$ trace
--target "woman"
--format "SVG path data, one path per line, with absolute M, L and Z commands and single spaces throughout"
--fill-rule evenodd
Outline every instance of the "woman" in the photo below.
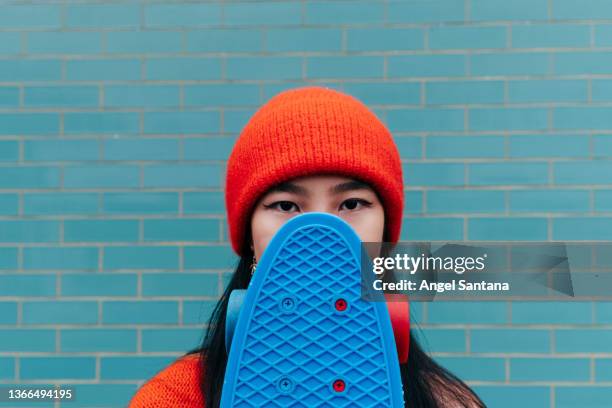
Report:
M 349 223 L 364 242 L 398 242 L 404 204 L 402 168 L 397 148 L 389 131 L 367 107 L 351 96 L 327 88 L 307 87 L 282 92 L 259 109 L 244 128 L 229 158 L 226 176 L 226 207 L 232 248 L 240 257 L 240 261 L 225 291 L 214 310 L 202 345 L 183 356 L 143 385 L 131 402 L 130 407 L 200 407 L 215 408 L 219 406 L 227 358 L 224 342 L 225 316 L 229 294 L 233 289 L 246 289 L 257 262 L 276 231 L 290 218 L 300 213 L 314 211 L 329 212 L 342 218 Z M 485 406 L 472 390 L 459 379 L 440 366 L 423 351 L 412 334 L 408 363 L 400 365 L 406 407 L 472 408 Z

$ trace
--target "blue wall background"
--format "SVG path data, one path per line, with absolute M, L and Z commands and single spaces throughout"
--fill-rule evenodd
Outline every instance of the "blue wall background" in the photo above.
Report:
M 335 87 L 361 98 L 388 124 L 396 139 L 404 163 L 406 206 L 402 240 L 610 240 L 612 231 L 612 2 L 601 0 L 475 0 L 345 1 L 253 2 L 1 2 L 0 11 L 0 384 L 62 383 L 75 385 L 78 403 L 61 406 L 124 406 L 139 385 L 201 340 L 204 323 L 236 261 L 228 244 L 223 199 L 224 165 L 238 132 L 256 108 L 282 89 L 309 83 Z M 612 302 L 525 303 L 525 302 L 412 304 L 426 345 L 436 358 L 472 385 L 491 407 L 605 407 L 612 398 Z

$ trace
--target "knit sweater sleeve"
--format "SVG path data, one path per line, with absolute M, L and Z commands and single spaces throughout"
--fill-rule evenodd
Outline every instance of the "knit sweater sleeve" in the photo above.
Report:
M 129 404 L 129 408 L 168 408 L 172 407 L 193 408 L 202 408 L 205 406 L 203 397 L 200 388 L 200 380 L 201 370 L 199 356 L 198 354 L 191 354 L 181 357 L 176 360 L 159 372 L 140 387 L 132 398 Z

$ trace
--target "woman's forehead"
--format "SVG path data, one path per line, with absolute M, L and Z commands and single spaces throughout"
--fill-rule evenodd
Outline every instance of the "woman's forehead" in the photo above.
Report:
M 341 193 L 346 191 L 361 190 L 367 190 L 374 191 L 370 185 L 360 180 L 351 177 L 331 175 L 304 176 L 285 181 L 276 185 L 269 189 L 268 193 L 279 192 L 285 192 L 306 195 L 310 190 L 323 189 L 333 194 Z

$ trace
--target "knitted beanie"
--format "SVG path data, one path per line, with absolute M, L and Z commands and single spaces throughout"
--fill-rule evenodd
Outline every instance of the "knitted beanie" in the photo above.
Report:
M 385 222 L 387 234 L 382 240 L 395 243 L 399 240 L 404 202 L 402 169 L 398 150 L 388 129 L 363 103 L 353 97 L 335 90 L 315 86 L 290 89 L 274 96 L 255 113 L 243 129 L 234 146 L 227 163 L 225 194 L 225 201 L 232 249 L 240 256 L 245 254 L 248 227 L 254 206 L 267 190 L 277 184 L 301 176 L 328 174 L 351 177 L 369 184 L 378 194 L 385 211 Z

